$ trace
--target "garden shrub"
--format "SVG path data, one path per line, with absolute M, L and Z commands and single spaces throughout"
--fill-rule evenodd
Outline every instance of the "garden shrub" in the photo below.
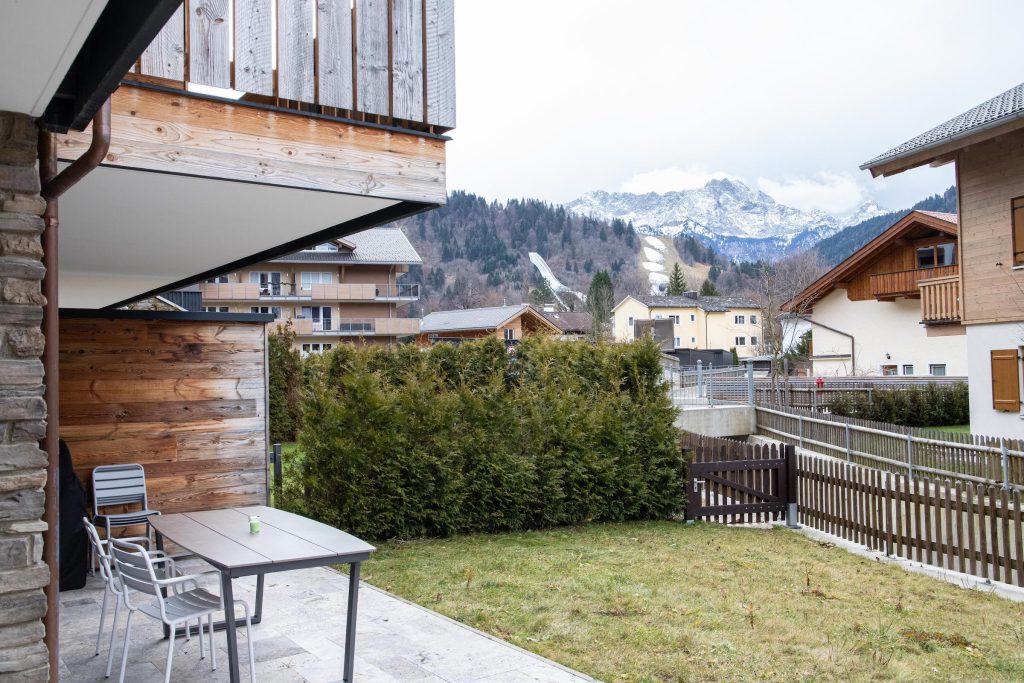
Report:
M 268 352 L 269 374 L 268 386 L 270 439 L 272 443 L 296 441 L 301 419 L 301 392 L 303 367 L 299 352 L 293 348 L 295 335 L 289 323 L 268 334 Z
M 284 507 L 362 536 L 379 539 L 522 530 L 588 522 L 668 518 L 682 510 L 684 466 L 674 426 L 674 410 L 662 381 L 659 349 L 649 340 L 628 344 L 597 344 L 557 341 L 536 337 L 523 340 L 512 355 L 498 339 L 420 349 L 409 345 L 392 349 L 341 347 L 306 360 L 300 459 L 288 465 L 285 478 Z
M 914 427 L 928 427 L 965 424 L 969 423 L 969 397 L 967 384 L 962 382 L 951 385 L 940 385 L 933 382 L 921 387 L 912 387 L 904 389 L 875 389 L 869 399 L 867 393 L 855 392 L 841 393 L 833 397 L 829 407 L 833 414 Z

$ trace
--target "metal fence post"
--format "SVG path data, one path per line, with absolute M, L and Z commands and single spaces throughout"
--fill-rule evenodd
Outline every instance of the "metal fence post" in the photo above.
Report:
M 753 362 L 751 361 L 747 363 L 747 372 L 746 370 L 747 383 L 748 405 L 753 406 L 755 403 L 755 392 L 754 385 Z
M 787 505 L 786 524 L 788 528 L 795 529 L 801 528 L 797 520 L 798 508 L 798 457 L 794 449 L 787 445 L 782 447 L 782 451 L 785 455 L 786 459 L 787 495 Z
M 802 415 L 797 414 L 798 422 L 798 435 L 800 449 L 804 447 L 803 426 L 803 420 Z
M 1003 489 L 1010 490 L 1009 477 L 1009 458 L 1008 451 L 1004 437 L 1000 437 L 1001 467 L 1003 485 Z
M 847 417 L 845 424 L 845 444 L 847 456 L 847 460 L 849 463 L 852 459 L 850 439 L 850 430 L 849 417 Z
M 282 445 L 278 443 L 273 444 L 272 458 L 274 473 L 275 504 L 280 504 L 283 491 L 282 458 Z
M 707 392 L 708 404 L 710 407 L 714 407 L 714 399 L 713 395 L 714 391 L 714 370 L 713 363 L 709 363 L 708 370 L 708 383 Z
M 700 398 L 704 396 L 704 383 L 703 366 L 702 361 L 698 359 L 696 367 L 697 379 L 697 397 Z
M 913 437 L 909 431 L 907 434 L 907 457 L 908 477 L 913 480 Z

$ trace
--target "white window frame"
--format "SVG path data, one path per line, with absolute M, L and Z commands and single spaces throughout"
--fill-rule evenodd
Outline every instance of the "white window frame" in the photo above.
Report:
M 674 340 L 674 345 L 677 349 L 681 347 L 681 337 L 675 337 Z
M 742 325 L 746 324 L 746 319 L 745 315 L 734 315 L 734 324 L 738 325 Z
M 940 376 L 944 377 L 947 376 L 947 364 L 943 363 L 935 363 L 933 364 L 929 364 L 929 374 L 932 376 Z M 941 368 L 941 373 L 936 373 L 936 368 Z
M 696 340 L 697 341 L 695 337 L 691 337 L 691 343 L 696 344 Z
M 756 325 L 757 323 L 757 316 L 753 314 L 751 315 L 750 316 L 750 324 L 752 325 Z
M 328 271 L 304 271 L 300 273 L 300 287 L 302 291 L 311 291 L 313 284 L 333 284 L 333 274 Z
M 750 346 L 757 346 L 758 342 L 758 338 L 755 336 L 751 336 L 750 339 Z
M 747 346 L 746 341 L 746 336 L 736 336 L 734 339 L 734 345 L 737 347 L 743 346 Z
M 226 313 L 230 312 L 230 306 L 203 306 L 202 309 L 203 312 L 220 313 Z
M 515 341 L 515 328 L 503 328 L 503 336 L 505 341 Z
M 902 366 L 903 376 L 910 376 L 914 375 L 914 364 L 903 364 Z
M 219 275 L 212 278 L 208 278 L 205 282 L 207 283 L 222 284 L 229 283 L 229 279 L 228 275 Z
M 627 323 L 630 329 L 632 330 L 634 326 L 635 321 L 633 316 L 629 316 L 627 320 Z

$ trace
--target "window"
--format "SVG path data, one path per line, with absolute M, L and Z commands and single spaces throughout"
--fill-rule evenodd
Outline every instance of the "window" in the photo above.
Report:
M 898 365 L 881 365 L 881 372 L 883 376 L 894 376 L 898 375 Z
M 679 337 L 675 337 L 674 344 L 675 347 L 681 347 L 681 338 Z
M 220 275 L 213 278 L 210 278 L 205 281 L 208 283 L 229 283 L 228 275 Z
M 332 284 L 332 273 L 328 272 L 300 272 L 300 285 L 302 290 L 307 291 L 311 290 L 313 284 Z
M 280 272 L 267 272 L 251 271 L 249 274 L 249 284 L 258 284 L 260 289 L 260 294 L 264 296 L 281 296 L 281 282 L 282 280 Z
M 328 331 L 332 330 L 331 317 L 332 319 L 332 312 L 330 306 L 303 306 L 301 309 L 301 317 L 313 320 L 313 331 Z
M 994 410 L 1006 412 L 1017 412 L 1020 408 L 1020 391 L 1018 355 L 1017 349 L 1007 349 L 990 351 L 991 361 L 991 374 L 993 405 Z
M 1011 201 L 1011 215 L 1013 250 L 1013 261 L 1014 265 L 1024 265 L 1024 197 L 1017 197 Z
M 755 347 L 758 343 L 758 339 L 755 335 L 750 338 L 750 345 Z
M 691 343 L 695 344 L 697 340 L 696 339 L 695 337 L 691 337 Z
M 737 347 L 746 345 L 746 337 L 744 336 L 736 336 L 734 342 Z
M 750 322 L 753 326 L 757 324 L 757 316 L 755 315 L 750 315 Z
M 634 326 L 634 319 L 631 315 L 629 318 L 628 316 L 628 326 L 631 328 L 635 327 Z
M 333 243 L 323 243 L 316 246 L 306 250 L 309 251 L 317 251 L 338 252 L 338 246 Z
M 690 321 L 693 322 L 695 321 L 695 314 L 690 314 Z
M 669 316 L 673 319 L 674 324 L 680 324 L 680 320 L 681 316 L 679 315 L 671 315 L 673 316 Z
M 745 316 L 743 315 L 735 315 L 734 318 L 734 323 L 737 325 L 741 325 L 745 324 Z
M 929 364 L 929 373 L 933 376 L 946 376 L 946 364 Z
M 655 314 L 654 318 L 657 320 L 659 320 L 663 318 L 663 315 L 661 314 Z
M 258 314 L 273 314 L 276 319 L 281 317 L 281 307 L 255 306 L 251 306 L 251 313 Z
M 914 375 L 914 366 L 911 364 L 904 364 L 903 367 L 903 375 Z
M 513 341 L 515 338 L 515 330 L 512 328 L 506 328 L 503 330 L 504 334 L 504 339 L 507 341 Z
M 918 248 L 916 251 L 917 255 L 917 265 L 918 269 L 952 265 L 956 264 L 956 247 L 955 243 L 945 243 L 936 245 Z
M 303 356 L 307 356 L 313 353 L 321 353 L 329 350 L 332 348 L 332 344 L 328 343 L 303 343 L 301 348 Z
M 201 308 L 203 312 L 220 313 L 225 313 L 229 312 L 229 306 L 205 306 Z

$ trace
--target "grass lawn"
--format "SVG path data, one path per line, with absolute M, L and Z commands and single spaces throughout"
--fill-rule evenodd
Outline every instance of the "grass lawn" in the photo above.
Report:
M 959 433 L 970 434 L 970 424 L 964 425 L 954 425 L 935 427 L 924 428 L 933 431 L 952 432 Z
M 600 525 L 539 532 L 388 543 L 364 567 L 366 581 L 604 681 L 845 680 L 1024 680 L 1024 606 L 855 556 L 781 528 L 769 530 L 667 522 Z

